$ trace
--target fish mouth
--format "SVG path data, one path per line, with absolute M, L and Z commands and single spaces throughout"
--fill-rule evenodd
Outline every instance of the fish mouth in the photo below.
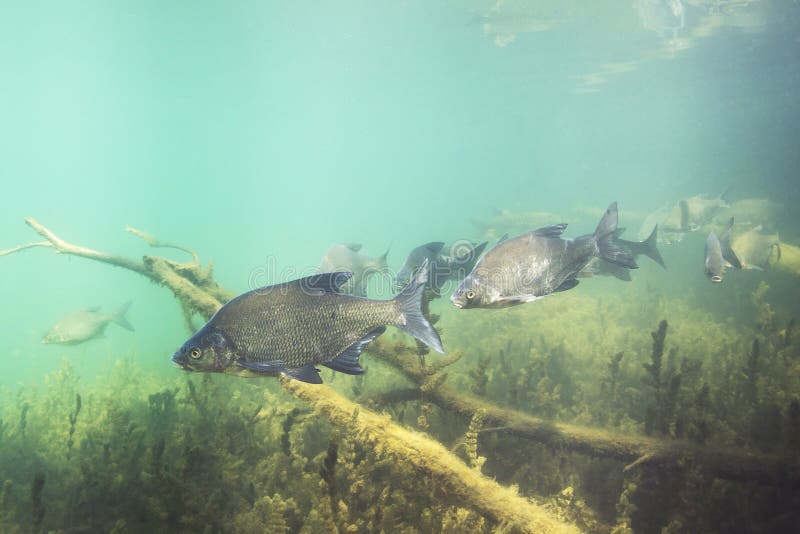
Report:
M 191 370 L 191 369 L 187 362 L 181 358 L 180 354 L 177 352 L 171 357 L 171 361 L 173 365 L 183 370 Z
M 723 280 L 721 276 L 715 275 L 710 277 L 711 281 L 715 283 L 719 283 Z
M 457 299 L 451 297 L 451 303 L 456 307 L 460 309 L 463 309 L 464 307 L 464 302 L 461 301 Z

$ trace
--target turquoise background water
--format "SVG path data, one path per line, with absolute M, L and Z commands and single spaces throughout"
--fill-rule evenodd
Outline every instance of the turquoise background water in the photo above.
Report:
M 708 7 L 686 2 L 686 25 L 677 35 L 646 28 L 638 10 L 648 2 L 227 2 L 4 2 L 0 8 L 0 173 L 1 178 L 0 249 L 38 239 L 21 221 L 31 215 L 68 241 L 134 258 L 153 251 L 123 230 L 127 224 L 197 250 L 203 260 L 213 259 L 219 283 L 236 291 L 246 291 L 251 274 L 269 261 L 277 267 L 265 282 L 279 279 L 282 269 L 310 269 L 333 242 L 361 242 L 372 256 L 391 246 L 390 263 L 397 268 L 407 250 L 426 241 L 482 237 L 470 219 L 489 219 L 494 208 L 568 214 L 571 235 L 592 230 L 597 218 L 587 212 L 619 200 L 623 219 L 635 228 L 647 212 L 690 195 L 730 190 L 734 198 L 769 197 L 787 206 L 797 205 L 800 53 L 797 3 L 763 2 L 710 15 Z M 128 354 L 145 366 L 176 374 L 167 358 L 186 337 L 178 305 L 166 291 L 123 270 L 36 249 L 0 258 L 0 354 L 4 355 L 0 384 L 36 383 L 69 358 L 87 381 L 102 376 L 114 357 Z M 74 347 L 42 346 L 40 336 L 65 313 L 97 304 L 108 310 L 131 299 L 135 335 L 110 325 L 106 338 Z M 702 238 L 690 247 L 663 252 L 674 268 L 648 287 L 664 291 L 707 291 L 698 262 Z M 797 236 L 797 224 L 786 225 L 781 235 Z M 605 280 L 595 287 L 614 289 Z

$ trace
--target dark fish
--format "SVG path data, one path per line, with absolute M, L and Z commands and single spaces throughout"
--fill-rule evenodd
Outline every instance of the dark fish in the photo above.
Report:
M 439 254 L 432 269 L 432 274 L 429 286 L 438 291 L 449 281 L 460 281 L 470 273 L 481 256 L 488 243 L 485 241 L 479 244 L 468 241 L 459 241 L 449 246 Z
M 643 255 L 648 257 L 665 269 L 666 265 L 657 247 L 658 235 L 658 225 L 655 225 L 650 234 L 644 241 L 628 241 L 619 237 L 625 229 L 619 230 L 616 234 L 616 243 L 621 247 L 626 249 L 633 254 L 635 259 L 638 259 L 638 256 Z
M 711 231 L 706 241 L 705 248 L 705 272 L 712 282 L 722 282 L 725 271 L 729 266 L 740 270 L 743 266 L 731 247 L 731 232 L 734 221 L 732 216 L 725 230 L 718 238 L 714 231 Z
M 113 322 L 130 331 L 134 331 L 133 327 L 127 320 L 125 316 L 132 302 L 127 302 L 114 313 L 109 314 L 100 312 L 100 307 L 95 307 L 69 313 L 56 323 L 42 339 L 42 343 L 49 344 L 62 344 L 73 345 L 104 336 L 104 332 L 109 323 Z
M 578 273 L 578 277 L 609 276 L 628 282 L 632 281 L 629 269 L 620 265 L 606 261 L 598 257 L 593 257 L 582 270 Z
M 438 334 L 421 313 L 421 299 L 427 275 L 427 265 L 423 265 L 414 279 L 395 299 L 383 301 L 366 299 L 340 293 L 339 288 L 352 277 L 352 273 L 343 272 L 319 274 L 290 282 L 257 289 L 240 295 L 227 303 L 193 336 L 172 356 L 173 362 L 187 370 L 251 375 L 258 374 L 276 375 L 282 373 L 305 382 L 322 383 L 315 365 L 321 364 L 347 374 L 360 374 L 364 372 L 359 363 L 359 356 L 364 347 L 385 331 L 385 325 L 396 326 L 440 353 L 443 349 Z
M 415 248 L 409 253 L 400 269 L 396 274 L 394 282 L 396 287 L 404 287 L 412 278 L 421 265 L 426 262 L 430 267 L 434 264 L 445 244 L 444 242 L 431 242 Z
M 372 275 L 385 273 L 388 269 L 387 260 L 388 250 L 382 255 L 374 258 L 359 253 L 362 244 L 350 243 L 336 244 L 330 247 L 324 256 L 318 269 L 319 273 L 330 272 L 353 272 L 353 277 L 340 290 L 358 296 L 366 296 L 367 286 Z
M 535 300 L 554 292 L 567 290 L 578 285 L 577 275 L 593 257 L 597 256 L 628 268 L 637 268 L 633 255 L 627 250 L 617 244 L 614 234 L 617 228 L 618 215 L 616 203 L 612 203 L 606 211 L 594 233 L 567 240 L 560 237 L 567 224 L 546 227 L 499 243 L 483 256 L 472 271 L 459 286 L 450 299 L 458 308 L 487 307 L 505 307 Z
M 477 244 L 463 239 L 446 247 L 443 242 L 434 242 L 415 248 L 409 255 L 395 278 L 395 287 L 402 287 L 418 269 L 423 262 L 427 261 L 430 266 L 430 273 L 427 286 L 438 293 L 448 281 L 460 281 L 471 271 L 487 245 L 487 242 Z
M 615 233 L 615 241 L 621 247 L 628 250 L 637 260 L 639 255 L 646 255 L 665 269 L 665 264 L 657 248 L 657 226 L 655 226 L 646 240 L 640 242 L 624 240 L 619 237 L 624 232 L 624 228 L 618 229 Z M 597 276 L 611 276 L 624 281 L 631 281 L 631 276 L 628 268 L 609 262 L 599 257 L 593 257 L 579 274 L 580 277 Z

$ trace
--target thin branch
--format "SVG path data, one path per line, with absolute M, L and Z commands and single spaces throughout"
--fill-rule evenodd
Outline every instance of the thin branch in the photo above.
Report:
M 34 242 L 22 245 L 8 249 L 0 251 L 0 256 L 3 256 L 18 252 L 27 249 L 37 247 L 52 247 L 51 243 L 47 241 L 42 242 Z
M 134 261 L 123 257 L 100 252 L 84 247 L 74 245 L 60 238 L 33 218 L 29 217 L 25 219 L 25 223 L 48 241 L 57 253 L 67 254 L 86 258 L 124 268 L 134 271 L 146 276 L 151 277 L 143 263 Z
M 126 231 L 139 237 L 145 241 L 150 246 L 156 248 L 170 248 L 179 250 L 187 253 L 191 255 L 195 264 L 200 264 L 199 255 L 194 251 L 182 246 L 169 243 L 165 243 L 159 240 L 152 234 L 137 229 L 130 226 L 126 226 Z

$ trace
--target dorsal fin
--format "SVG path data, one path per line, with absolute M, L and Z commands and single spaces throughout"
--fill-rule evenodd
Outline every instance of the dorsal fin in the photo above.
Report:
M 358 252 L 362 249 L 362 244 L 358 243 L 343 243 L 343 246 L 354 252 Z
M 337 272 L 323 273 L 314 275 L 299 279 L 295 282 L 300 285 L 302 289 L 310 292 L 335 293 L 339 293 L 339 288 L 351 278 L 353 277 L 353 272 L 341 271 Z
M 554 238 L 559 237 L 563 233 L 567 226 L 567 223 L 560 223 L 560 224 L 544 227 L 537 229 L 532 232 L 533 234 L 541 237 L 545 237 Z
M 445 244 L 444 242 L 431 242 L 424 245 L 422 246 L 427 249 L 432 253 L 437 254 L 441 251 Z

